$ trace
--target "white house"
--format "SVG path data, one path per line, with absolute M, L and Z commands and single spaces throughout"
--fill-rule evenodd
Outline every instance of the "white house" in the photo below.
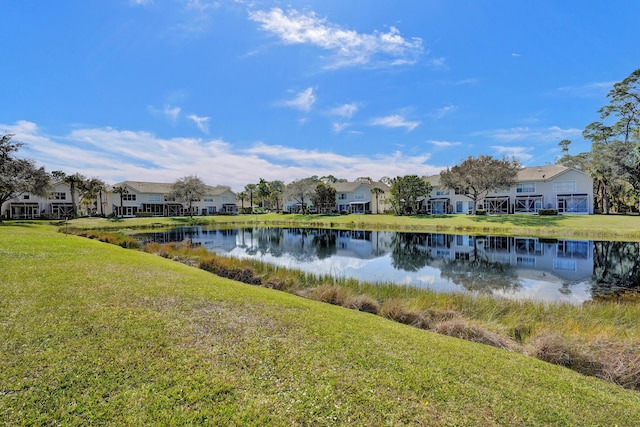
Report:
M 9 200 L 2 205 L 0 213 L 5 219 L 26 219 L 47 218 L 62 219 L 75 217 L 74 209 L 69 185 L 63 182 L 56 182 L 53 185 L 50 193 L 45 197 L 38 196 L 27 192 L 21 194 L 14 198 Z M 79 194 L 76 190 L 75 198 L 77 206 L 79 203 Z
M 483 209 L 490 213 L 498 214 L 519 213 L 530 213 L 535 214 L 540 209 L 557 209 L 558 213 L 593 214 L 593 180 L 586 172 L 560 165 L 549 165 L 523 168 L 518 172 L 515 184 L 509 188 L 497 189 L 492 191 L 479 202 L 478 209 Z M 456 213 L 468 213 L 473 207 L 471 199 L 458 190 L 445 188 L 439 185 L 439 174 L 423 178 L 433 186 L 430 197 L 424 201 L 423 208 L 433 214 Z
M 173 184 L 135 181 L 125 181 L 114 185 L 107 193 L 106 215 L 112 215 L 130 217 L 143 213 L 147 215 L 158 216 L 180 216 L 189 214 L 189 203 L 176 201 L 172 196 Z M 237 213 L 235 193 L 227 187 L 220 186 L 214 187 L 208 186 L 208 191 L 201 199 L 192 202 L 192 215 L 207 215 L 223 213 Z

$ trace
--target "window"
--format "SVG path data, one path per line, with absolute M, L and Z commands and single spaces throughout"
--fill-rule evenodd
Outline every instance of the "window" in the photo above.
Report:
M 158 194 L 156 195 L 149 195 L 148 197 L 148 201 L 151 202 L 162 202 L 162 196 Z
M 457 195 L 465 195 L 469 192 L 464 189 L 457 189 L 459 188 L 455 189 L 454 193 Z
M 22 198 L 24 199 L 22 200 L 30 200 L 30 194 L 28 193 L 24 193 Z
M 554 192 L 558 193 L 559 192 L 572 192 L 576 191 L 576 182 L 574 181 L 557 181 L 559 182 L 554 182 Z
M 212 197 L 204 197 L 204 202 L 213 202 L 214 200 L 214 198 Z M 224 203 L 225 200 L 228 201 L 228 196 L 227 198 L 223 197 L 222 199 Z
M 518 183 L 516 187 L 516 192 L 519 193 L 531 193 L 535 192 L 535 183 Z
M 346 198 L 347 198 L 345 193 L 339 193 L 338 198 L 338 200 L 346 200 Z
M 64 192 L 55 192 L 53 193 L 52 193 L 50 198 L 56 200 L 66 200 L 66 193 Z
M 122 196 L 122 200 L 125 201 L 136 201 L 136 194 L 123 194 Z
M 448 189 L 437 187 L 436 186 L 435 193 L 438 196 L 450 195 L 450 190 Z
M 221 200 L 223 204 L 227 204 L 230 203 L 230 200 L 228 196 L 223 196 L 221 199 Z M 214 201 L 213 200 L 213 199 L 212 197 L 210 201 Z M 206 200 L 204 201 L 209 201 L 209 200 L 204 199 Z
M 364 200 L 364 193 L 360 193 L 362 192 L 358 193 L 355 193 L 354 201 L 355 200 Z

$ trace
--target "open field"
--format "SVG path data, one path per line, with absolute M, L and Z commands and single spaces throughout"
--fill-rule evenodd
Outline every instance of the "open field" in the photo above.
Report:
M 269 225 L 280 226 L 296 226 L 378 230 L 411 231 L 470 234 L 502 234 L 524 236 L 569 238 L 627 240 L 640 240 L 640 216 L 610 215 L 573 215 L 551 216 L 519 215 L 498 215 L 478 216 L 456 215 L 437 215 L 416 217 L 385 215 L 333 215 L 264 214 L 254 215 L 195 217 L 191 219 L 186 217 L 174 218 L 133 218 L 114 221 L 100 218 L 85 218 L 69 221 L 70 226 L 82 228 L 119 228 L 170 225 L 177 226 L 191 223 L 204 224 Z
M 640 394 L 511 352 L 427 332 L 364 313 L 308 300 L 281 292 L 240 284 L 167 259 L 57 232 L 53 227 L 16 222 L 0 226 L 0 411 L 4 425 L 175 425 L 198 424 L 225 425 L 587 425 L 635 425 L 640 417 Z

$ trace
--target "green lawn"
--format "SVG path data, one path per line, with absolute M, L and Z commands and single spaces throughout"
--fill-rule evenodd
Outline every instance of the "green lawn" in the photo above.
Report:
M 263 225 L 321 227 L 434 232 L 480 234 L 502 234 L 526 236 L 630 240 L 640 240 L 640 216 L 610 215 L 573 215 L 551 216 L 521 215 L 495 215 L 479 216 L 457 215 L 438 215 L 414 217 L 386 215 L 301 215 L 263 214 L 259 215 L 219 216 L 186 218 L 133 218 L 114 221 L 98 218 L 86 218 L 70 221 L 68 225 L 83 228 L 119 228 L 170 225 L 183 225 L 191 223 L 210 224 Z
M 519 426 L 636 425 L 640 415 L 640 394 L 521 355 L 412 328 L 368 314 L 307 300 L 282 292 L 232 282 L 170 260 L 79 237 L 57 233 L 53 227 L 23 223 L 0 225 L 0 412 L 3 425 L 417 425 L 510 425 Z

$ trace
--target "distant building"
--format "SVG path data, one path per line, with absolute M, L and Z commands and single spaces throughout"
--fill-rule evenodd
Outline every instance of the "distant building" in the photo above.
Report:
M 135 181 L 124 181 L 113 186 L 107 191 L 106 214 L 124 217 L 133 217 L 141 214 L 155 216 L 173 216 L 194 215 L 233 214 L 237 213 L 236 194 L 227 187 L 220 186 L 216 187 L 207 186 L 208 191 L 201 199 L 191 202 L 193 212 L 189 213 L 189 203 L 177 201 L 172 197 L 173 184 Z M 117 192 L 117 188 L 124 188 L 123 193 Z
M 560 165 L 543 166 L 522 168 L 517 175 L 516 182 L 512 187 L 493 190 L 479 202 L 478 209 L 482 209 L 491 214 L 501 214 L 524 213 L 535 214 L 541 209 L 557 209 L 558 213 L 593 214 L 593 180 L 587 173 Z M 433 214 L 441 214 L 450 213 L 465 214 L 473 209 L 473 202 L 458 189 L 450 189 L 440 186 L 440 175 L 434 175 L 423 178 L 433 186 L 430 197 L 423 200 L 422 208 Z
M 52 185 L 52 191 L 45 197 L 37 196 L 28 192 L 23 193 L 14 198 L 9 200 L 2 205 L 0 212 L 4 219 L 27 219 L 48 218 L 59 219 L 72 218 L 76 216 L 74 210 L 69 183 L 57 182 Z M 76 190 L 75 199 L 77 204 L 79 204 L 79 194 Z

